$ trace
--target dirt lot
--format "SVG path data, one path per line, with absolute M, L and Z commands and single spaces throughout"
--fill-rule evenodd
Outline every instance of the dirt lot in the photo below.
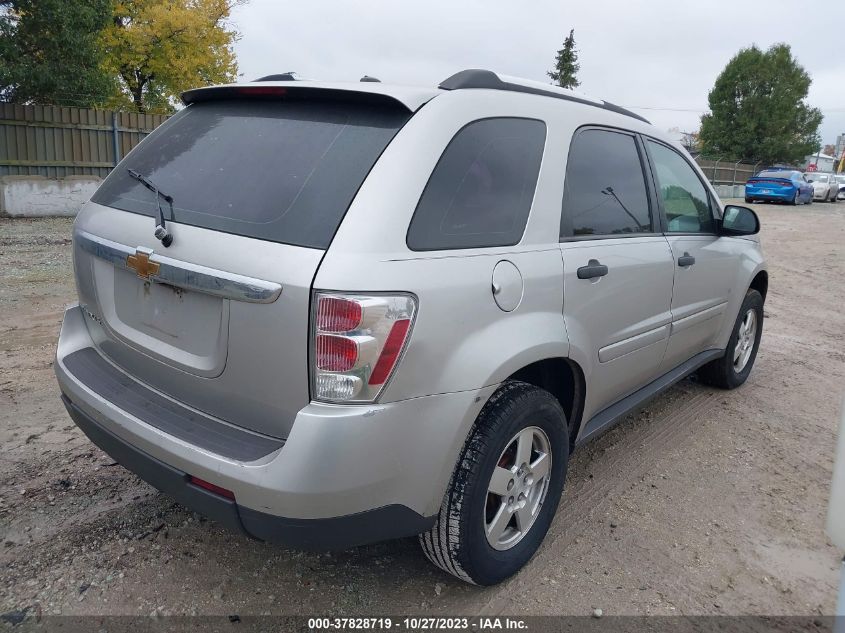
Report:
M 25 609 L 46 614 L 458 614 L 587 614 L 600 607 L 607 614 L 832 614 L 841 554 L 826 539 L 824 524 L 838 415 L 845 381 L 845 203 L 794 208 L 758 205 L 771 275 L 762 348 L 748 383 L 735 393 L 717 391 L 687 380 L 574 456 L 561 508 L 540 553 L 520 575 L 496 588 L 476 588 L 461 583 L 431 567 L 411 539 L 327 555 L 295 553 L 229 533 L 178 506 L 112 462 L 74 427 L 60 404 L 51 365 L 63 306 L 74 300 L 70 262 L 69 220 L 0 221 L 0 537 L 0 612 Z

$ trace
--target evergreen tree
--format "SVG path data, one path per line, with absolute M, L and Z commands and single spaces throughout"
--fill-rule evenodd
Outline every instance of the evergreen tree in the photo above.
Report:
M 578 61 L 578 52 L 575 47 L 574 28 L 565 40 L 562 48 L 557 53 L 556 57 L 555 68 L 547 73 L 554 83 L 564 88 L 574 88 L 579 86 L 580 82 L 577 78 L 577 74 L 580 68 Z

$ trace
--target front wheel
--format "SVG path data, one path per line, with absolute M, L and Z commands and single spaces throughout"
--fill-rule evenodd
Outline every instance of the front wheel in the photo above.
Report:
M 435 525 L 419 539 L 426 558 L 445 571 L 472 584 L 493 585 L 513 575 L 527 563 L 541 544 L 552 521 L 562 493 L 569 455 L 569 441 L 566 417 L 557 399 L 547 391 L 522 382 L 507 381 L 497 390 L 481 411 L 465 444 L 446 493 Z
M 744 299 L 724 356 L 708 363 L 698 370 L 698 375 L 702 382 L 725 389 L 733 389 L 743 384 L 747 379 L 756 358 L 762 333 L 763 321 L 763 297 L 757 290 L 749 289 Z
M 800 192 L 796 191 L 790 203 L 793 206 L 797 206 L 799 203 Z

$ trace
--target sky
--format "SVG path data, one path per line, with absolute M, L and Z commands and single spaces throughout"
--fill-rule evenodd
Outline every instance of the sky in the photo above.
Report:
M 267 74 L 294 71 L 306 78 L 352 82 L 367 74 L 391 83 L 435 85 L 459 70 L 478 67 L 543 82 L 568 31 L 574 29 L 581 67 L 579 91 L 635 110 L 663 130 L 697 131 L 701 114 L 707 109 L 707 95 L 720 71 L 739 49 L 755 44 L 762 49 L 784 41 L 814 80 L 807 101 L 824 112 L 824 120 L 820 129 L 823 144 L 834 143 L 837 135 L 845 132 L 845 47 L 833 13 L 828 12 L 830 28 L 816 28 L 821 15 L 814 10 L 806 13 L 792 0 L 588 0 L 580 1 L 426 0 L 419 2 L 396 0 L 314 0 L 298 3 L 275 0 L 252 0 L 234 10 L 232 21 L 242 37 L 235 46 L 243 79 L 251 80 Z

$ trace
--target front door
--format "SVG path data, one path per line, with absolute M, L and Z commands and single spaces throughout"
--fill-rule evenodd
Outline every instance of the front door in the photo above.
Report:
M 653 214 L 648 184 L 644 174 L 644 149 L 636 135 L 613 130 L 587 128 L 578 132 L 573 140 L 568 161 L 561 226 L 561 251 L 564 262 L 564 319 L 574 358 L 583 368 L 588 386 L 585 396 L 585 419 L 655 379 L 667 344 L 671 320 L 671 301 L 674 264 L 669 246 L 658 230 L 656 208 Z
M 739 253 L 734 240 L 719 236 L 712 200 L 698 174 L 683 156 L 673 148 L 649 139 L 647 144 L 665 223 L 665 234 L 671 248 L 675 271 L 671 304 L 672 318 L 671 334 L 660 373 L 669 371 L 698 353 L 714 347 L 727 317 L 727 307 L 736 277 Z

